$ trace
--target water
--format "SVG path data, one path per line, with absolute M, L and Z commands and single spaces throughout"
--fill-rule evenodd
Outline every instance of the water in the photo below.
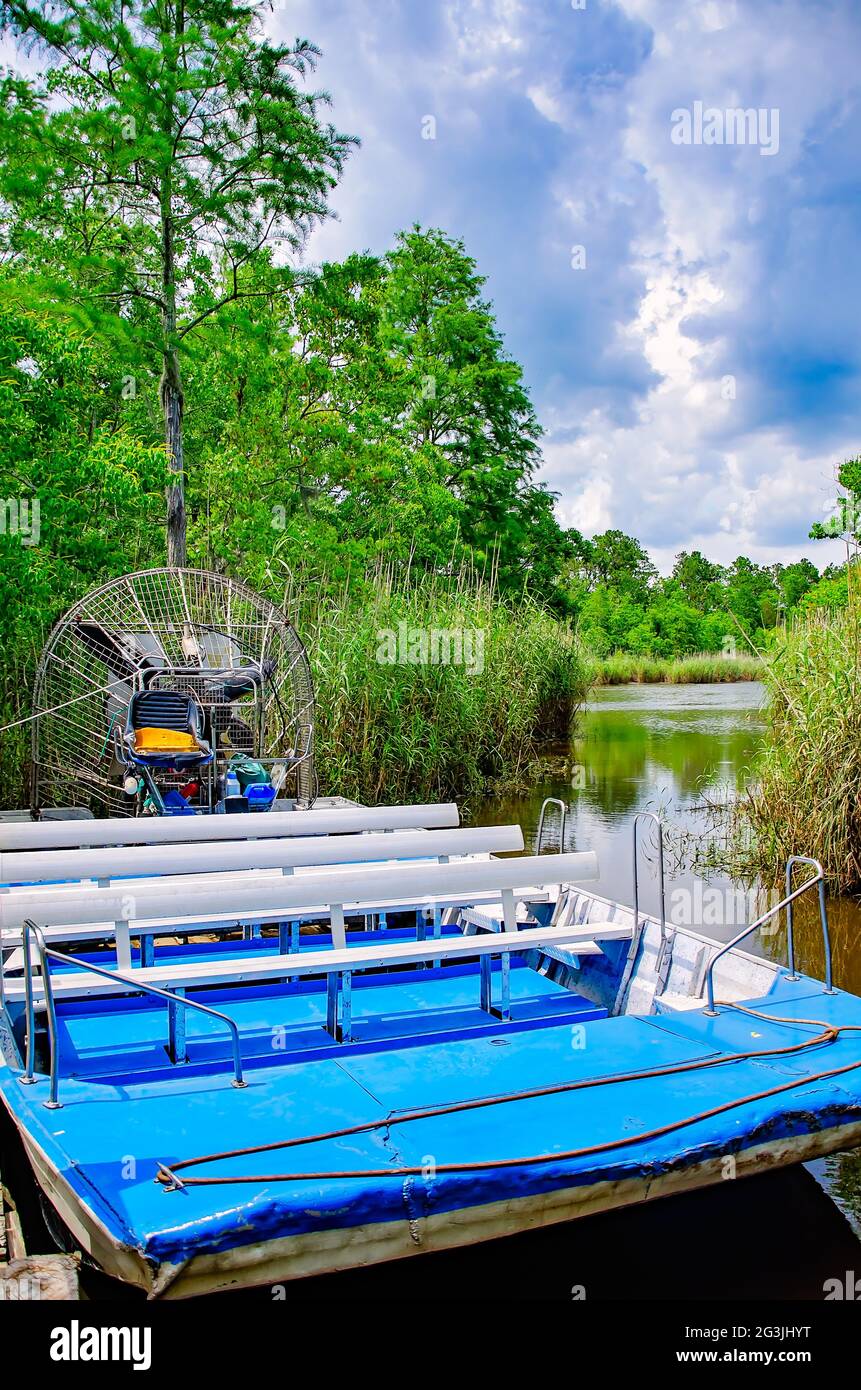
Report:
M 633 902 L 632 822 L 637 811 L 656 810 L 676 825 L 692 830 L 701 824 L 696 808 L 703 805 L 704 794 L 717 795 L 740 788 L 763 731 L 762 687 L 754 682 L 728 685 L 660 686 L 636 685 L 599 688 L 583 712 L 574 742 L 547 750 L 547 775 L 520 794 L 502 798 L 480 808 L 477 820 L 516 821 L 522 825 L 529 845 L 534 846 L 541 803 L 546 796 L 560 797 L 568 807 L 564 848 L 597 851 L 600 877 L 591 887 L 603 895 L 628 904 Z M 657 864 L 652 833 L 644 834 L 640 904 L 645 910 L 658 911 Z M 695 878 L 687 872 L 673 872 L 666 905 L 670 913 L 673 890 L 693 896 Z M 558 819 L 548 811 L 545 846 L 558 847 Z M 709 884 L 720 891 L 731 887 L 729 880 L 716 876 Z
M 765 726 L 762 685 L 751 681 L 732 684 L 686 685 L 624 685 L 598 688 L 582 714 L 574 741 L 547 749 L 547 773 L 520 793 L 496 798 L 475 809 L 477 823 L 521 823 L 529 846 L 533 847 L 543 798 L 560 797 L 568 807 L 564 848 L 597 851 L 600 873 L 594 891 L 629 905 L 633 902 L 632 821 L 637 811 L 656 810 L 670 823 L 666 902 L 668 918 L 680 925 L 690 924 L 718 940 L 728 940 L 780 896 L 712 872 L 705 882 L 672 852 L 686 846 L 677 833 L 694 832 L 702 839 L 710 823 L 701 808 L 744 789 Z M 828 904 L 835 983 L 861 995 L 861 906 L 852 898 Z M 796 960 L 801 968 L 821 979 L 824 962 L 816 897 L 812 894 L 795 905 Z M 646 827 L 641 854 L 640 906 L 657 914 L 659 902 L 656 847 L 653 833 Z M 782 914 L 765 933 L 750 937 L 744 947 L 774 959 L 786 960 L 786 938 Z M 558 822 L 556 810 L 548 812 L 545 846 L 558 847 Z

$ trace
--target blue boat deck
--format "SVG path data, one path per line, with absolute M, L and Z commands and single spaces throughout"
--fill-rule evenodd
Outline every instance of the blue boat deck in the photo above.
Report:
M 477 972 L 468 968 L 416 971 L 407 978 L 370 977 L 356 990 L 355 1005 L 363 1040 L 347 1046 L 320 1041 L 321 991 L 290 985 L 231 998 L 227 991 L 209 992 L 207 1001 L 242 1021 L 243 1056 L 253 1053 L 245 1090 L 232 1088 L 228 1067 L 201 1076 L 202 1065 L 226 1053 L 207 1021 L 189 1030 L 192 1066 L 171 1066 L 164 1054 L 164 1008 L 89 1000 L 63 1006 L 59 1019 L 64 1053 L 61 1111 L 44 1109 L 45 1081 L 26 1089 L 9 1076 L 15 1110 L 48 1158 L 117 1240 L 137 1249 L 154 1265 L 305 1233 L 395 1222 L 634 1177 L 647 1186 L 662 1173 L 751 1146 L 859 1121 L 858 1073 L 815 1081 L 814 1073 L 861 1061 L 861 1032 L 842 1033 L 836 1041 L 792 1056 L 765 1057 L 528 1098 L 518 1096 L 524 1089 L 600 1079 L 794 1044 L 816 1033 L 807 1023 L 770 1023 L 727 1008 L 712 1020 L 699 1011 L 612 1018 L 521 966 L 512 969 L 512 1008 L 522 1027 L 477 1020 Z M 245 1145 L 265 1145 L 383 1119 L 381 1128 L 267 1153 L 238 1155 L 192 1171 L 200 1175 L 260 1178 L 249 1183 L 164 1192 L 154 1181 L 158 1165 Z M 828 996 L 813 981 L 780 979 L 770 997 L 751 1004 L 768 1015 L 861 1024 L 860 1001 L 841 992 Z M 516 1097 L 503 1103 L 403 1123 L 405 1111 L 454 1105 L 481 1097 Z M 807 1075 L 795 1089 L 745 1103 L 718 1116 L 703 1113 Z M 272 1182 L 267 1174 L 333 1171 L 352 1176 Z M 576 1158 L 563 1157 L 567 1150 L 612 1144 L 627 1136 L 631 1144 Z M 493 1163 L 547 1153 L 560 1153 L 559 1160 L 495 1168 Z M 424 1168 L 422 1176 L 374 1177 L 366 1170 Z M 479 1164 L 477 1171 L 445 1172 L 446 1164 Z M 695 1122 L 662 1135 L 659 1130 L 692 1116 Z M 273 1045 L 273 1029 L 285 1028 L 286 1041 Z
M 353 1040 L 350 1051 L 402 1044 L 425 1045 L 447 1039 L 485 1036 L 499 1031 L 499 1022 L 479 1007 L 479 970 L 472 964 L 358 976 L 353 983 Z M 88 1078 L 163 1073 L 174 1067 L 167 1054 L 166 1004 L 144 998 L 67 1002 L 57 1007 L 61 1074 Z M 244 1065 L 277 1057 L 282 1065 L 344 1051 L 326 1030 L 326 984 L 322 979 L 249 989 L 189 992 L 189 998 L 202 1000 L 234 1020 L 239 1027 Z M 556 1025 L 569 1026 L 606 1016 L 606 1010 L 544 978 L 515 957 L 510 967 L 511 1019 L 506 1028 L 513 1031 Z M 191 1010 L 186 1014 L 188 1067 L 223 1066 L 230 1058 L 230 1043 L 223 1023 Z

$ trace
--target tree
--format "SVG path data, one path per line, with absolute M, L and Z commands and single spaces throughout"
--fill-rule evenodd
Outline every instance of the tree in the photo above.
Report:
M 720 566 L 710 561 L 697 550 L 690 552 L 682 551 L 676 558 L 671 577 L 677 581 L 688 601 L 697 608 L 708 607 L 710 586 L 720 582 L 722 572 Z
M 637 603 L 644 604 L 648 601 L 649 587 L 657 576 L 656 568 L 639 542 L 618 530 L 612 529 L 593 538 L 591 549 L 591 562 L 595 580 L 615 588 Z
M 382 258 L 355 255 L 283 284 L 282 291 L 231 306 L 204 328 L 187 373 L 188 389 L 203 402 L 195 413 L 210 438 L 194 438 L 198 456 L 206 459 L 210 535 L 219 558 L 246 555 L 256 532 L 267 534 L 266 512 L 277 506 L 280 549 L 307 548 L 314 533 L 336 567 L 361 568 L 379 558 L 441 573 L 467 560 L 480 569 L 492 569 L 507 591 L 528 590 L 543 601 L 565 607 L 566 597 L 559 579 L 573 548 L 554 515 L 554 495 L 533 479 L 538 429 L 519 367 L 506 356 L 490 307 L 482 301 L 474 263 L 459 242 L 415 228 L 399 237 L 391 254 Z M 259 275 L 271 287 L 274 270 Z
M 462 243 L 439 230 L 416 227 L 398 236 L 394 250 L 385 258 L 385 273 L 380 283 L 380 345 L 394 366 L 387 388 L 387 407 L 411 448 L 432 451 L 438 462 L 440 480 L 463 505 L 464 538 L 483 554 L 514 541 L 504 559 L 517 562 L 523 557 L 518 541 L 536 528 L 543 534 L 546 509 L 531 480 L 540 458 L 538 441 L 542 432 L 523 382 L 521 368 L 507 354 L 490 305 L 482 296 L 484 281 Z
M 851 542 L 857 547 L 861 535 L 861 456 L 842 461 L 837 470 L 837 483 L 844 491 L 838 495 L 834 510 L 825 523 L 815 522 L 809 533 L 811 539 L 844 539 L 848 549 Z
M 10 156 L 0 190 L 15 212 L 11 249 L 32 249 L 34 234 L 45 234 L 40 256 L 62 266 L 82 309 L 96 327 L 128 336 L 157 367 L 169 477 L 167 489 L 167 562 L 180 566 L 186 559 L 182 353 L 190 334 L 228 305 L 261 290 L 250 270 L 264 247 L 276 238 L 295 246 L 328 211 L 327 200 L 352 141 L 319 119 L 326 95 L 304 91 L 299 84 L 313 70 L 319 52 L 304 39 L 291 47 L 260 41 L 260 4 L 231 0 L 53 0 L 3 0 L 4 27 L 56 63 L 38 84 L 5 79 L 2 142 Z
M 820 577 L 816 566 L 806 558 L 802 559 L 787 566 L 775 566 L 775 581 L 781 596 L 780 611 L 785 614 L 795 609 L 804 596 L 818 583 Z
M 761 628 L 774 626 L 777 611 L 778 593 L 771 572 L 744 556 L 739 556 L 726 571 L 726 607 L 738 620 L 746 631 L 751 634 Z

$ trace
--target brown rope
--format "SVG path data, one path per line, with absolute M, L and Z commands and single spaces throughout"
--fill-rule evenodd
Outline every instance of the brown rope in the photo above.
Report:
M 820 1020 L 787 1018 L 762 1013 L 739 1004 L 723 1005 L 769 1022 L 821 1028 L 816 1036 L 785 1047 L 726 1054 L 719 1057 L 529 1089 L 500 1096 L 484 1097 L 437 1107 L 428 1107 L 336 1130 L 182 1160 L 171 1166 L 160 1164 L 157 1181 L 178 1190 L 186 1186 L 227 1185 L 232 1183 L 322 1181 L 366 1178 L 419 1176 L 425 1174 L 427 1166 L 211 1177 L 177 1178 L 178 1171 L 210 1162 L 334 1140 L 421 1120 L 534 1098 L 698 1070 L 744 1060 L 790 1055 L 836 1041 L 841 1032 L 861 1030 L 861 1025 L 833 1025 Z M 861 1060 L 832 1069 L 802 1076 L 772 1088 L 747 1095 L 654 1129 L 590 1146 L 517 1158 L 434 1165 L 434 1173 L 474 1172 L 562 1161 L 598 1154 L 659 1137 L 746 1104 L 769 1098 L 805 1084 L 823 1080 L 861 1068 Z

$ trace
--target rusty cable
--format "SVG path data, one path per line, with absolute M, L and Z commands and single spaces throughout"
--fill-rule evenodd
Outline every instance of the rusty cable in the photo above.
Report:
M 771 1023 L 817 1027 L 823 1030 L 816 1036 L 785 1047 L 734 1053 L 656 1068 L 545 1086 L 498 1096 L 483 1097 L 436 1107 L 427 1107 L 331 1131 L 181 1160 L 172 1166 L 160 1163 L 156 1180 L 172 1191 L 193 1186 L 280 1182 L 321 1181 L 425 1175 L 427 1166 L 211 1177 L 177 1178 L 178 1171 L 210 1162 L 324 1142 L 416 1121 L 534 1098 L 703 1069 L 738 1061 L 789 1055 L 835 1041 L 843 1031 L 861 1031 L 861 1025 L 835 1025 L 819 1020 L 771 1016 L 736 1003 L 725 1006 Z M 861 1059 L 843 1066 L 803 1076 L 764 1091 L 740 1097 L 660 1127 L 582 1148 L 513 1158 L 433 1165 L 434 1173 L 474 1172 L 564 1161 L 610 1151 L 667 1134 L 738 1107 L 775 1096 L 804 1084 L 824 1080 L 861 1068 Z

